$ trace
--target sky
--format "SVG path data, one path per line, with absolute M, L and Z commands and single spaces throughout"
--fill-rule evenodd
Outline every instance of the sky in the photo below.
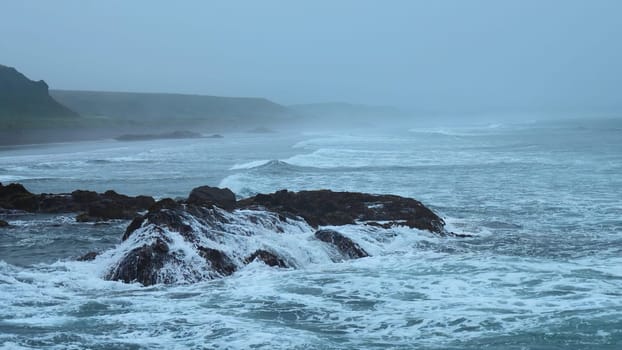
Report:
M 260 1 L 57 0 L 53 1 L 0 0 L 0 64 L 13 66 L 34 80 L 44 79 L 54 89 L 159 92 L 264 97 L 283 104 L 340 101 L 359 104 L 388 105 L 415 110 L 468 111 L 574 110 L 622 110 L 622 1 L 616 0 L 418 0 L 368 1 L 364 0 Z

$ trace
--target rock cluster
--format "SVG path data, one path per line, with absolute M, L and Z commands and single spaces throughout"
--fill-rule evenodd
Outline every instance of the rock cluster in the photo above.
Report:
M 25 189 L 23 185 L 14 183 L 5 186 L 0 183 L 0 208 L 11 210 L 19 210 L 34 213 L 81 213 L 75 218 L 79 221 L 92 221 L 116 219 L 131 219 L 139 212 L 149 209 L 156 201 L 151 197 L 145 196 L 132 197 L 119 194 L 111 190 L 101 193 L 90 191 L 77 190 L 67 194 L 34 194 Z
M 204 186 L 193 189 L 187 199 L 175 200 L 168 198 L 155 202 L 153 198 L 144 196 L 130 197 L 111 191 L 100 193 L 78 190 L 68 194 L 32 194 L 19 184 L 0 185 L 0 208 L 45 213 L 64 212 L 82 212 L 76 219 L 82 221 L 117 219 L 133 219 L 126 229 L 114 263 L 103 278 L 127 282 L 138 282 L 144 285 L 160 283 L 175 283 L 181 280 L 189 282 L 231 275 L 242 266 L 255 262 L 261 262 L 269 266 L 281 268 L 297 267 L 291 256 L 287 256 L 267 246 L 226 246 L 227 242 L 239 242 L 256 234 L 253 230 L 266 230 L 272 234 L 289 234 L 288 230 L 298 228 L 313 235 L 301 236 L 321 243 L 330 254 L 329 260 L 337 261 L 369 257 L 369 253 L 353 240 L 339 231 L 338 226 L 355 224 L 385 227 L 404 226 L 428 231 L 440 235 L 462 236 L 444 230 L 444 220 L 417 200 L 393 195 L 378 195 L 350 192 L 335 192 L 327 190 L 292 192 L 284 190 L 269 194 L 261 194 L 238 201 L 231 190 Z M 96 259 L 97 253 L 91 252 L 78 259 L 84 261 Z
M 335 192 L 327 190 L 292 192 L 284 189 L 271 194 L 261 194 L 239 201 L 237 206 L 246 208 L 259 207 L 288 216 L 295 215 L 301 217 L 312 226 L 342 225 L 366 222 L 373 225 L 383 221 L 383 225 L 401 225 L 443 234 L 445 224 L 443 220 L 420 202 L 416 200 L 393 195 L 379 195 L 351 192 Z
M 239 267 L 254 261 L 260 261 L 270 266 L 283 268 L 294 267 L 287 258 L 273 251 L 259 249 L 246 256 L 204 246 L 203 237 L 218 240 L 219 235 L 232 233 L 228 231 L 232 218 L 224 213 L 234 214 L 241 209 L 255 213 L 268 213 L 268 225 L 281 234 L 279 223 L 290 222 L 300 222 L 308 227 L 317 228 L 313 237 L 338 253 L 335 261 L 368 257 L 368 253 L 354 241 L 334 229 L 322 229 L 321 226 L 337 226 L 351 224 L 364 224 L 385 226 L 400 225 L 429 231 L 441 235 L 452 234 L 444 230 L 444 221 L 421 203 L 413 199 L 390 195 L 376 195 L 347 192 L 335 192 L 326 190 L 297 192 L 281 191 L 270 194 L 261 194 L 238 201 L 230 190 L 204 186 L 194 189 L 186 200 L 163 199 L 152 206 L 147 213 L 134 219 L 123 236 L 124 242 L 136 234 L 145 235 L 145 243 L 131 250 L 121 258 L 105 277 L 111 280 L 136 281 L 145 285 L 174 282 L 160 272 L 168 264 L 181 264 L 180 257 L 171 252 L 171 233 L 179 234 L 185 242 L 189 243 L 202 259 L 211 277 L 226 276 L 235 272 Z M 244 218 L 248 223 L 267 219 L 251 215 Z

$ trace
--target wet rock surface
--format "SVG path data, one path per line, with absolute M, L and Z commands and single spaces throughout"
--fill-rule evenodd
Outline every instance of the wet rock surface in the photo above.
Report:
M 284 215 L 298 215 L 314 227 L 332 225 L 344 225 L 367 221 L 386 221 L 385 225 L 402 225 L 438 233 L 444 233 L 444 221 L 420 202 L 414 199 L 391 195 L 379 195 L 351 192 L 335 192 L 327 190 L 292 192 L 284 190 L 269 194 L 260 194 L 237 202 L 239 208 L 259 206 Z
M 370 256 L 358 243 L 334 229 L 313 230 L 313 227 L 336 226 L 361 223 L 386 229 L 399 225 L 426 230 L 442 236 L 453 234 L 444 230 L 444 221 L 421 203 L 413 199 L 390 195 L 376 195 L 346 192 L 333 192 L 328 190 L 295 192 L 281 191 L 271 194 L 263 194 L 237 201 L 231 191 L 204 186 L 193 190 L 187 200 L 164 199 L 152 205 L 146 214 L 134 218 L 123 236 L 123 241 L 135 242 L 136 246 L 121 257 L 119 262 L 105 278 L 127 282 L 136 281 L 146 285 L 157 283 L 173 283 L 176 276 L 167 275 L 161 271 L 176 270 L 180 274 L 188 274 L 190 280 L 228 276 L 254 261 L 259 261 L 269 266 L 283 268 L 296 267 L 296 263 L 292 263 L 277 251 L 260 247 L 254 249 L 248 246 L 254 236 L 263 234 L 257 231 L 268 230 L 269 234 L 286 235 L 291 234 L 286 227 L 302 227 L 304 232 L 310 232 L 306 239 L 320 240 L 331 253 L 329 260 L 340 261 Z M 172 248 L 172 241 L 180 242 L 187 248 L 179 250 Z M 189 254 L 199 259 L 188 263 Z M 228 249 L 213 248 L 216 244 Z M 151 243 L 140 245 L 144 241 Z
M 148 196 L 139 196 L 133 197 L 120 194 L 110 190 L 103 193 L 99 193 L 91 191 L 77 190 L 69 194 L 33 194 L 20 184 L 13 183 L 5 186 L 0 183 L 0 208 L 7 210 L 20 210 L 33 213 L 61 213 L 82 212 L 77 218 L 78 221 L 98 221 L 116 219 L 132 219 L 138 212 L 146 210 L 154 204 L 155 200 Z
M 216 249 L 209 248 L 203 247 L 198 247 L 199 255 L 205 259 L 209 264 L 214 271 L 221 276 L 227 276 L 232 274 L 237 268 L 234 262 L 223 252 Z
M 274 267 L 287 268 L 289 266 L 286 261 L 275 254 L 271 252 L 261 249 L 254 252 L 249 256 L 245 259 L 245 263 L 250 263 L 254 261 L 260 261 L 269 266 Z
M 314 235 L 318 240 L 328 243 L 333 246 L 344 256 L 350 259 L 360 258 L 369 256 L 369 254 L 364 250 L 356 243 L 349 238 L 340 233 L 336 231 L 327 229 L 318 230 Z
M 111 191 L 102 193 L 80 190 L 67 194 L 32 194 L 20 184 L 0 185 L 0 207 L 7 211 L 19 210 L 36 213 L 50 213 L 83 212 L 77 217 L 77 221 L 97 221 L 115 219 L 132 219 L 122 237 L 122 243 L 111 251 L 113 262 L 103 278 L 129 283 L 136 282 L 146 285 L 161 283 L 187 283 L 228 276 L 254 261 L 258 261 L 273 267 L 287 268 L 300 266 L 294 255 L 284 253 L 282 244 L 287 244 L 288 249 L 297 246 L 296 240 L 321 241 L 319 254 L 329 261 L 340 261 L 370 256 L 359 244 L 336 229 L 321 227 L 359 224 L 387 230 L 397 225 L 426 230 L 441 236 L 467 237 L 444 230 L 443 220 L 420 202 L 413 199 L 392 195 L 378 195 L 350 192 L 335 192 L 327 190 L 292 192 L 284 190 L 269 194 L 261 194 L 237 201 L 234 193 L 229 190 L 205 186 L 193 189 L 187 199 L 174 200 L 167 197 L 157 202 L 151 197 L 144 196 L 130 197 Z M 102 254 L 91 252 L 77 259 L 83 261 L 96 260 Z M 308 257 L 306 261 L 317 261 L 317 257 Z M 290 236 L 283 242 L 282 235 Z M 0 227 L 7 222 L 0 221 Z M 138 213 L 148 209 L 145 214 Z
M 156 241 L 131 250 L 108 274 L 105 278 L 109 280 L 115 280 L 127 283 L 134 282 L 138 282 L 146 286 L 158 283 L 165 283 L 170 282 L 165 279 L 163 280 L 159 278 L 159 274 L 164 265 L 171 257 L 168 253 L 169 249 L 167 243 L 162 240 L 158 239 Z
M 81 256 L 76 259 L 78 261 L 91 261 L 95 259 L 99 254 L 96 252 L 90 252 Z
M 234 193 L 230 189 L 226 188 L 222 189 L 208 186 L 201 186 L 192 190 L 188 198 L 187 202 L 193 204 L 207 206 L 215 205 L 221 208 L 229 210 L 234 209 L 236 204 L 236 198 Z

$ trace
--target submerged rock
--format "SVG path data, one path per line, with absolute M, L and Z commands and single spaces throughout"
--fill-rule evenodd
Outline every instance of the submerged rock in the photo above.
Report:
M 99 254 L 100 253 L 94 252 L 90 252 L 81 256 L 76 259 L 78 261 L 91 261 L 95 259 Z
M 7 222 L 3 220 L 0 220 L 0 228 L 7 227 L 11 225 Z
M 314 236 L 321 241 L 328 243 L 335 247 L 341 254 L 350 259 L 360 258 L 369 256 L 369 254 L 364 250 L 356 243 L 349 238 L 336 231 L 327 229 L 323 229 L 316 232 Z
M 286 261 L 275 254 L 271 252 L 262 249 L 258 249 L 245 259 L 245 263 L 250 263 L 257 260 L 262 262 L 267 265 L 273 267 L 287 268 L 289 266 Z

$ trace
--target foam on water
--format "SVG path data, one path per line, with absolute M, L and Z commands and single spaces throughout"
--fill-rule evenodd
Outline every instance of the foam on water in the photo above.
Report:
M 244 136 L 205 141 L 85 144 L 78 152 L 70 145 L 52 146 L 59 152 L 33 149 L 2 152 L 0 176 L 46 177 L 28 183 L 44 191 L 111 188 L 124 192 L 137 191 L 158 196 L 186 195 L 193 186 L 208 184 L 232 188 L 240 196 L 286 188 L 292 190 L 325 188 L 376 193 L 391 193 L 417 198 L 443 216 L 450 231 L 476 235 L 467 239 L 442 238 L 428 233 L 399 227 L 387 230 L 354 224 L 336 228 L 371 254 L 368 258 L 341 261 L 333 249 L 313 238 L 313 229 L 293 221 L 277 228 L 270 216 L 251 211 L 234 212 L 223 232 L 202 238 L 201 244 L 233 254 L 240 267 L 232 276 L 210 280 L 197 275 L 195 248 L 172 233 L 172 245 L 182 258 L 180 264 L 169 266 L 168 275 L 190 276 L 199 282 L 146 287 L 101 279 L 120 256 L 143 240 L 118 242 L 127 223 L 114 223 L 108 226 L 73 223 L 69 217 L 7 217 L 12 226 L 0 232 L 0 348 L 99 349 L 241 348 L 424 349 L 558 349 L 577 348 L 618 349 L 622 339 L 622 219 L 621 193 L 622 145 L 618 126 L 589 120 L 586 127 L 513 125 L 468 130 L 468 136 L 405 132 L 386 135 L 312 134 L 299 138 Z M 258 248 L 271 249 L 286 257 L 296 268 L 278 269 L 256 262 L 245 265 L 238 260 Z M 92 249 L 105 252 L 92 262 L 79 262 L 70 260 Z M 261 220 L 249 224 L 244 217 L 258 214 Z M 32 165 L 51 161 L 51 166 L 38 169 Z M 143 227 L 143 239 L 148 239 L 149 229 Z M 188 218 L 195 229 L 204 229 Z M 465 130 L 443 130 L 451 134 Z
M 103 280 L 96 275 L 106 269 L 106 259 L 98 259 L 93 262 L 61 262 L 24 269 L 0 262 L 0 318 L 6 344 L 34 344 L 51 347 L 135 345 L 146 348 L 167 348 L 203 346 L 247 348 L 252 346 L 334 348 L 355 348 L 410 347 L 413 342 L 424 348 L 471 348 L 470 342 L 478 339 L 530 332 L 555 332 L 560 325 L 593 324 L 600 328 L 584 330 L 583 346 L 598 343 L 613 344 L 621 335 L 622 306 L 618 298 L 622 276 L 618 268 L 622 262 L 620 258 L 605 262 L 589 258 L 564 263 L 535 259 L 485 254 L 462 251 L 457 253 L 448 249 L 463 244 L 457 240 L 440 238 L 404 228 L 382 233 L 377 229 L 360 230 L 353 225 L 340 228 L 372 253 L 372 257 L 339 263 L 319 262 L 295 269 L 276 269 L 254 262 L 228 278 L 185 285 L 144 287 Z M 13 329 L 26 326 L 36 332 L 28 342 L 11 335 Z M 317 247 L 307 247 L 323 258 L 326 253 Z M 305 242 L 296 237 L 292 244 L 282 243 L 286 247 Z M 284 232 L 281 237 L 295 238 Z

